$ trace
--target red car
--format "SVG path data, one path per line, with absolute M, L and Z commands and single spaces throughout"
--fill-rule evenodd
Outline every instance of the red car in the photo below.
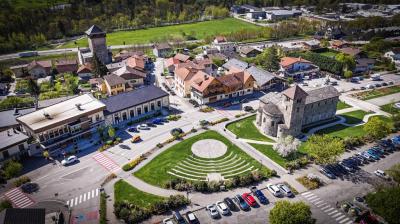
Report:
M 242 193 L 242 196 L 247 203 L 248 204 L 253 207 L 256 206 L 257 202 L 256 204 L 256 201 L 253 196 L 248 193 L 244 193 L 243 195 Z

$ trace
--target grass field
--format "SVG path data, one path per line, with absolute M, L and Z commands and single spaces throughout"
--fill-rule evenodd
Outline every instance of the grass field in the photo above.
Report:
M 336 56 L 338 52 L 330 50 L 327 51 L 319 53 L 321 55 L 332 58 L 336 58 L 334 57 Z
M 260 133 L 254 123 L 256 116 L 257 115 L 254 115 L 238 121 L 232 123 L 227 126 L 227 129 L 234 133 L 237 137 L 245 139 L 257 140 L 259 141 L 274 142 L 273 140 Z
M 273 149 L 272 145 L 266 145 L 256 144 L 250 143 L 250 145 L 272 160 L 276 162 L 278 164 L 283 167 L 287 167 L 286 166 L 287 163 L 296 159 L 300 157 L 305 154 L 298 152 L 292 156 L 285 158 L 281 156 Z
M 339 101 L 337 105 L 337 110 L 341 110 L 344 109 L 352 107 L 344 102 L 340 101 Z
M 77 54 L 75 53 L 66 53 L 68 54 L 50 55 L 40 56 L 21 58 L 17 58 L 4 60 L 0 61 L 0 68 L 4 68 L 16 65 L 26 64 L 29 63 L 34 60 L 48 60 L 67 59 L 76 59 L 77 61 Z
M 367 100 L 384 96 L 400 92 L 400 86 L 392 86 L 390 87 L 382 88 L 369 91 L 367 91 L 355 94 L 354 95 L 358 98 L 362 100 Z
M 346 123 L 349 124 L 356 124 L 361 123 L 365 115 L 370 114 L 373 112 L 368 112 L 361 110 L 355 110 L 357 111 L 353 111 L 342 114 L 340 116 L 344 117 L 346 119 Z
M 8 1 L 17 8 L 45 8 L 50 7 L 54 4 L 66 3 L 69 1 L 65 0 L 11 0 L 13 1 Z
M 262 172 L 268 172 L 269 170 L 257 161 L 253 159 L 240 149 L 240 148 L 218 133 L 214 131 L 207 131 L 205 132 L 184 140 L 181 142 L 171 147 L 157 156 L 150 162 L 133 174 L 147 183 L 163 187 L 166 182 L 176 178 L 168 173 L 170 171 L 179 163 L 192 156 L 191 146 L 196 142 L 203 139 L 215 139 L 224 143 L 228 148 L 224 156 L 219 158 L 211 159 L 193 157 L 206 162 L 207 163 L 214 161 L 220 161 L 228 156 L 232 153 L 243 162 L 247 165 L 258 169 Z M 223 166 L 232 166 L 236 164 L 234 162 Z M 213 167 L 203 168 L 205 169 L 209 169 Z
M 115 200 L 116 202 L 121 201 L 128 201 L 140 207 L 148 208 L 153 204 L 158 201 L 161 201 L 165 199 L 165 198 L 144 192 L 141 191 L 131 185 L 123 180 L 120 180 L 115 183 L 114 188 L 114 194 Z
M 112 33 L 107 33 L 107 45 L 123 45 L 124 40 L 126 44 L 138 44 L 149 43 L 158 38 L 169 36 L 182 36 L 183 32 L 187 35 L 191 35 L 198 39 L 202 39 L 207 36 L 227 33 L 244 29 L 259 29 L 259 27 L 253 24 L 247 23 L 237 19 L 231 18 L 227 18 L 225 19 L 215 20 L 188 24 L 176 25 L 137 30 L 129 31 L 120 31 Z M 85 38 L 77 41 L 78 46 L 83 47 L 88 45 L 87 39 Z M 60 48 L 76 47 L 74 42 L 68 42 Z
M 386 112 L 391 114 L 395 114 L 400 113 L 400 109 L 394 107 L 394 104 L 399 102 L 395 102 L 393 103 L 392 103 L 381 106 L 381 110 L 382 110 Z

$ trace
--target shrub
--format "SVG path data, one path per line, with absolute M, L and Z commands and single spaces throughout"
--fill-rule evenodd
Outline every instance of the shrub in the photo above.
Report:
M 112 173 L 108 175 L 101 184 L 101 186 L 103 186 L 107 183 L 111 181 L 112 179 L 117 178 L 117 175 L 114 173 Z
M 158 143 L 156 146 L 159 148 L 162 148 L 163 146 L 163 144 L 162 143 Z
M 167 115 L 167 120 L 170 121 L 176 121 L 180 119 L 181 117 L 181 115 L 169 115 L 168 117 Z
M 15 180 L 13 184 L 14 184 L 14 186 L 18 187 L 22 185 L 31 181 L 31 179 L 27 176 L 23 176 Z
M 108 140 L 107 142 L 106 140 L 106 145 L 112 145 L 113 143 L 113 141 L 112 140 Z
M 12 204 L 11 202 L 7 200 L 4 200 L 0 202 L 0 212 L 5 209 L 10 208 L 12 208 Z
M 206 113 L 214 111 L 215 109 L 211 107 L 207 106 L 208 107 L 204 107 L 200 109 L 200 112 L 202 112 Z
M 296 179 L 299 182 L 308 189 L 311 190 L 319 188 L 321 185 L 322 187 L 322 183 L 318 178 L 306 177 L 308 176 L 303 176 Z
M 122 169 L 125 171 L 127 171 L 131 170 L 135 167 L 142 161 L 146 159 L 143 155 L 141 155 L 135 159 L 124 165 L 123 165 Z
M 197 128 L 196 130 L 194 127 L 191 129 L 191 133 L 193 133 L 197 132 Z
M 4 166 L 4 174 L 7 179 L 9 179 L 18 176 L 22 170 L 23 167 L 21 163 L 20 163 L 16 161 L 13 160 L 6 162 Z
M 351 149 L 355 147 L 360 146 L 364 144 L 363 139 L 364 138 L 356 136 L 354 137 L 348 137 L 344 138 L 343 142 L 345 146 L 345 148 L 350 150 Z
M 229 121 L 229 118 L 223 118 L 212 122 L 210 122 L 210 126 L 211 124 L 212 126 L 223 122 Z
M 220 190 L 220 188 L 221 184 L 219 182 L 215 181 L 211 181 L 207 182 L 208 191 L 211 192 L 216 192 Z

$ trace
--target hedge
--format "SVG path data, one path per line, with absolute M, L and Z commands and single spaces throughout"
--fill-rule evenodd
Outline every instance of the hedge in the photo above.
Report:
M 100 194 L 100 209 L 99 214 L 100 212 L 100 218 L 99 223 L 102 224 L 106 224 L 107 222 L 107 215 L 106 217 L 107 211 L 107 202 L 106 195 L 104 192 Z
M 135 167 L 142 161 L 146 159 L 143 155 L 141 155 L 135 159 L 124 165 L 123 165 L 122 169 L 125 171 L 127 171 L 131 170 Z
M 309 52 L 293 52 L 289 53 L 290 58 L 291 57 L 301 57 L 312 62 L 316 65 L 322 70 L 338 75 L 341 75 L 343 70 L 343 63 L 340 62 L 332 58 L 313 52 L 307 51 Z

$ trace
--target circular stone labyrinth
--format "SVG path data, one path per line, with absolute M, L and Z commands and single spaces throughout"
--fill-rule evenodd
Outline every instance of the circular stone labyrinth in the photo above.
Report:
M 191 149 L 194 155 L 201 158 L 206 158 L 208 159 L 220 157 L 224 155 L 227 151 L 227 146 L 222 142 L 217 140 L 211 139 L 206 139 L 195 142 L 194 144 L 193 144 Z

